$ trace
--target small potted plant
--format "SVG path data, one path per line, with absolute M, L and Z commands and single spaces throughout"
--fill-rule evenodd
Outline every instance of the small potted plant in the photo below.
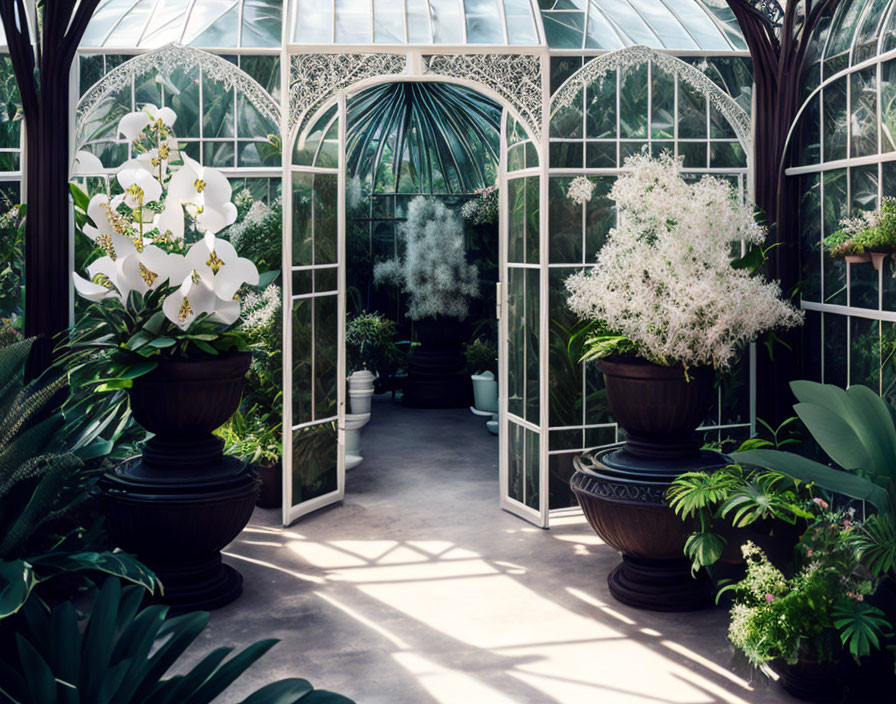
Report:
M 857 540 L 860 524 L 854 509 L 832 512 L 824 500 L 817 498 L 813 502 L 819 513 L 797 547 L 796 569 L 789 575 L 777 568 L 755 544 L 748 542 L 742 549 L 746 564 L 746 577 L 738 583 L 725 588 L 734 594 L 729 633 L 730 642 L 755 666 L 769 668 L 779 675 L 778 683 L 789 693 L 800 699 L 817 702 L 840 702 L 850 684 L 850 670 L 846 667 L 850 656 L 857 661 L 878 649 L 891 628 L 883 611 L 868 602 L 877 589 L 877 581 L 863 563 L 861 543 Z
M 467 261 L 462 220 L 437 199 L 420 196 L 410 203 L 407 221 L 399 225 L 399 236 L 403 243 L 403 255 L 389 261 L 377 263 L 374 268 L 374 280 L 380 284 L 394 284 L 407 294 L 408 306 L 407 315 L 414 323 L 421 345 L 414 348 L 408 357 L 408 376 L 403 402 L 414 407 L 461 407 L 469 405 L 470 390 L 464 379 L 460 324 L 468 316 L 470 300 L 479 294 L 478 268 Z
M 273 508 L 282 506 L 282 430 L 278 414 L 266 413 L 264 409 L 254 406 L 244 414 L 237 410 L 228 423 L 214 432 L 225 441 L 224 453 L 240 457 L 257 469 L 261 483 L 256 504 L 263 508 Z
M 478 338 L 466 346 L 464 352 L 466 360 L 467 371 L 471 374 L 474 396 L 474 409 L 490 416 L 498 412 L 498 383 L 497 379 L 498 369 L 497 350 L 495 345 L 490 339 Z
M 761 246 L 766 236 L 749 207 L 739 205 L 727 182 L 708 177 L 691 184 L 682 179 L 680 162 L 667 153 L 657 158 L 641 154 L 626 159 L 626 169 L 613 186 L 609 197 L 617 203 L 618 223 L 597 255 L 597 266 L 567 279 L 568 305 L 581 319 L 593 322 L 595 332 L 587 339 L 584 360 L 596 360 L 604 379 L 610 411 L 627 436 L 624 448 L 578 457 L 571 485 L 591 525 L 599 535 L 623 553 L 623 564 L 609 576 L 610 590 L 617 599 L 634 606 L 666 610 L 687 610 L 705 605 L 707 597 L 690 582 L 689 566 L 681 554 L 690 532 L 668 507 L 665 491 L 678 474 L 728 465 L 721 454 L 701 450 L 695 431 L 712 403 L 716 372 L 728 369 L 741 347 L 766 331 L 800 324 L 803 315 L 783 299 L 778 285 L 747 269 L 733 266 L 731 252 L 735 242 Z M 637 505 L 620 498 L 637 495 Z
M 346 348 L 349 368 L 351 372 L 348 378 L 350 405 L 352 414 L 370 414 L 372 396 L 375 390 L 375 381 L 380 374 L 384 374 L 394 367 L 396 358 L 400 355 L 394 342 L 395 332 L 395 323 L 377 313 L 361 313 L 349 321 L 346 328 Z
M 113 469 L 101 482 L 110 532 L 120 546 L 135 553 L 163 579 L 166 600 L 178 609 L 215 608 L 235 599 L 241 592 L 241 577 L 221 562 L 220 551 L 249 521 L 258 488 L 258 476 L 239 459 L 223 455 L 223 441 L 211 434 L 237 410 L 251 357 L 245 337 L 236 327 L 242 310 L 238 294 L 244 285 L 258 285 L 258 269 L 217 234 L 237 218 L 227 177 L 182 154 L 172 131 L 177 116 L 171 109 L 149 105 L 120 119 L 119 128 L 134 155 L 115 174 L 123 192 L 115 197 L 101 192 L 89 200 L 83 233 L 96 243 L 99 256 L 86 266 L 87 278 L 73 273 L 76 292 L 92 302 L 70 332 L 70 355 L 97 369 L 106 389 L 127 389 L 133 419 L 152 434 L 140 455 Z
M 896 251 L 896 199 L 888 197 L 883 200 L 880 209 L 873 211 L 863 211 L 853 218 L 847 218 L 841 221 L 841 229 L 833 233 L 824 240 L 824 245 L 830 256 L 845 259 L 846 263 L 854 264 L 871 262 L 876 270 L 880 270 L 884 261 Z

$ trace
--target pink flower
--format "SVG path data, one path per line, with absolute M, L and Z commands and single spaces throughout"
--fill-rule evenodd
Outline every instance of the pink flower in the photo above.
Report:
M 769 593 L 768 592 L 765 596 L 767 602 L 769 603 L 773 602 L 775 598 L 773 594 Z
M 829 504 L 825 501 L 822 499 L 818 497 L 812 499 L 813 502 L 820 507 L 820 508 L 825 509 L 829 508 Z
M 807 555 L 808 557 L 812 557 L 814 551 L 812 549 L 808 549 L 807 551 Z

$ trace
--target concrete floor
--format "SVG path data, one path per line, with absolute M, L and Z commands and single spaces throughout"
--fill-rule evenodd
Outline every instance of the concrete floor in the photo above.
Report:
M 316 686 L 340 692 L 363 704 L 648 703 L 768 703 L 794 701 L 758 677 L 751 683 L 747 671 L 732 672 L 733 653 L 725 638 L 727 614 L 719 609 L 692 614 L 661 614 L 630 609 L 612 600 L 604 580 L 619 556 L 597 538 L 582 518 L 563 519 L 544 532 L 497 508 L 497 439 L 487 434 L 482 420 L 465 411 L 413 411 L 378 396 L 362 442 L 363 464 L 348 473 L 346 501 L 281 530 L 279 511 L 257 509 L 248 528 L 225 552 L 246 578 L 242 599 L 214 614 L 198 650 L 274 637 L 282 641 L 233 686 L 223 701 L 233 702 L 265 683 L 286 676 L 304 676 Z

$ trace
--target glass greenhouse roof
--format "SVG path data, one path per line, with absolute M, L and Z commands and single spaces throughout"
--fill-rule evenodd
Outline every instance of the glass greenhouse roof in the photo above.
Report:
M 612 50 L 640 43 L 658 49 L 717 52 L 746 50 L 738 26 L 725 2 L 717 0 L 289 0 L 288 41 L 305 45 L 460 45 L 543 46 L 546 41 L 551 48 Z M 172 42 L 204 48 L 280 48 L 284 17 L 283 0 L 102 0 L 81 44 L 86 47 L 113 49 L 153 49 Z

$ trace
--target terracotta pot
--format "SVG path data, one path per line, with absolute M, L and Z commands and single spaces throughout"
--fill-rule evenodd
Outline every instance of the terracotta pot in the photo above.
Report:
M 143 455 L 129 459 L 104 476 L 98 485 L 105 501 L 108 531 L 116 545 L 136 555 L 159 576 L 165 589 L 162 600 L 178 612 L 217 608 L 233 601 L 242 591 L 242 577 L 231 567 L 222 563 L 220 551 L 244 529 L 254 509 L 259 483 L 256 473 L 237 458 L 222 455 L 223 441 L 210 432 L 225 422 L 238 407 L 245 374 L 252 358 L 247 352 L 202 359 L 163 361 L 153 372 L 136 380 L 130 396 L 135 419 L 156 435 L 145 444 Z
M 701 444 L 694 434 L 696 428 L 704 418 L 713 400 L 714 370 L 710 367 L 696 367 L 687 370 L 687 377 L 683 367 L 664 367 L 640 360 L 620 360 L 602 359 L 597 366 L 604 376 L 608 404 L 613 417 L 626 433 L 626 450 L 634 456 L 663 458 L 692 456 Z
M 858 264 L 867 263 L 871 262 L 871 255 L 867 253 L 866 254 L 848 255 L 846 254 L 844 258 L 847 264 Z
M 889 252 L 871 252 L 870 255 L 871 261 L 876 271 L 880 271 L 882 269 L 884 261 L 891 256 Z

